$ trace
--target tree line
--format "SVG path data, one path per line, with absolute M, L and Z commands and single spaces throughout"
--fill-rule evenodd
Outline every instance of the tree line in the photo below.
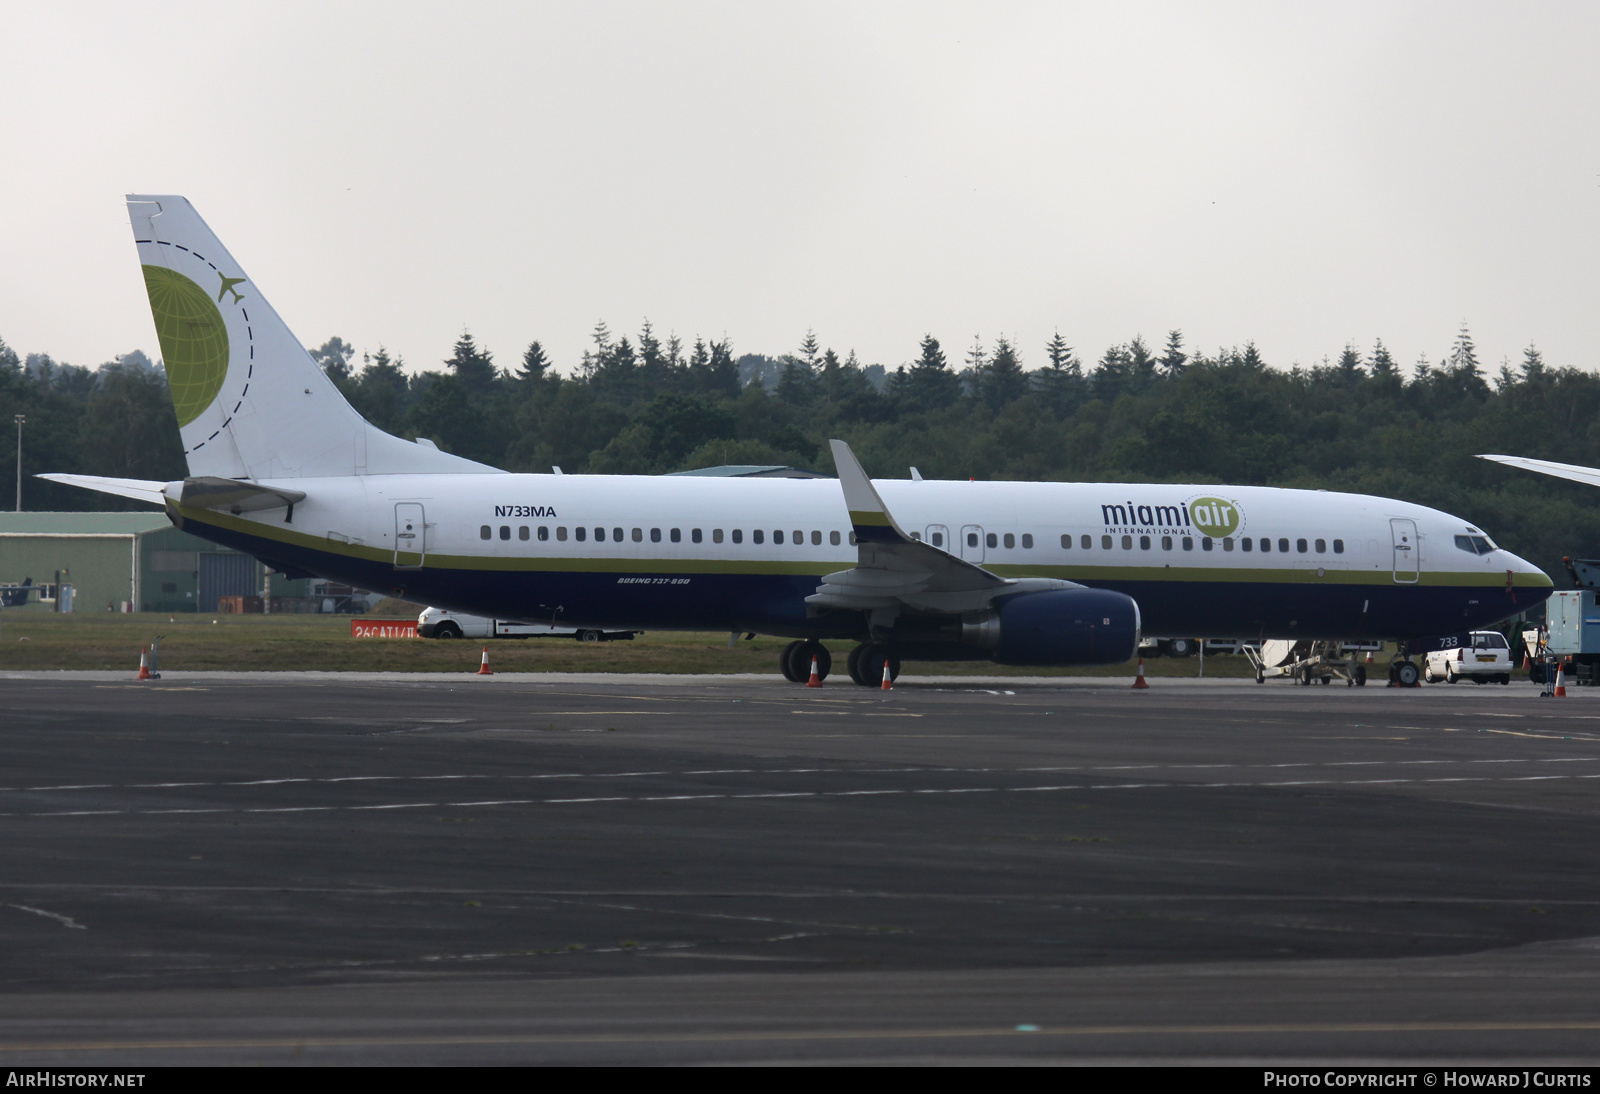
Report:
M 1533 345 L 1489 372 L 1464 326 L 1445 359 L 1400 366 L 1380 340 L 1367 350 L 1351 345 L 1311 366 L 1270 367 L 1253 344 L 1193 353 L 1176 329 L 1157 347 L 1137 336 L 1086 361 L 1059 333 L 1041 347 L 1035 368 L 1016 341 L 1002 337 L 953 352 L 931 334 L 922 338 L 913 358 L 891 369 L 827 347 L 811 332 L 787 355 L 736 354 L 728 340 L 662 338 L 647 321 L 632 337 L 599 323 L 571 372 L 558 373 L 540 342 L 534 340 L 508 366 L 464 331 L 440 369 L 414 371 L 383 349 L 360 356 L 339 337 L 308 351 L 359 412 L 382 429 L 508 470 L 651 474 L 722 464 L 784 464 L 831 474 L 827 438 L 845 437 L 874 476 L 904 477 L 913 464 L 928 478 L 1226 483 L 1331 489 L 1396 497 L 1459 514 L 1566 584 L 1561 558 L 1600 555 L 1600 491 L 1476 461 L 1475 453 L 1498 452 L 1600 466 L 1600 377 L 1574 367 L 1549 367 Z M 136 351 L 93 369 L 58 363 L 42 352 L 21 357 L 0 340 L 0 424 L 26 413 L 24 469 L 167 480 L 186 474 L 176 422 L 160 366 Z M 80 510 L 116 506 L 115 500 L 31 479 L 24 482 L 24 508 Z M 0 445 L 0 483 L 8 501 L 15 472 L 14 443 Z

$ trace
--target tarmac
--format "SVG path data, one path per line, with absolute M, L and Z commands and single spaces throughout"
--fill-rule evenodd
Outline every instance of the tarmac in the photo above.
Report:
M 13 1067 L 247 1063 L 1217 1062 L 1247 1063 L 1592 1064 L 1600 1054 L 1600 691 L 1540 700 L 1536 686 L 1325 687 L 1163 679 L 1136 693 L 1123 678 L 906 678 L 890 693 L 833 681 L 815 690 L 760 676 L 175 673 L 141 684 L 129 673 L 5 673 L 0 803 L 0 1064 Z

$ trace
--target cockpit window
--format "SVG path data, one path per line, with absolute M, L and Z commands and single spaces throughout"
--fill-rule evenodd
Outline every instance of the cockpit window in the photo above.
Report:
M 1479 535 L 1455 535 L 1454 539 L 1455 545 L 1460 549 L 1478 555 L 1487 555 L 1498 548 L 1485 536 Z
M 1504 636 L 1497 633 L 1482 633 L 1473 635 L 1473 648 L 1487 650 L 1508 648 L 1507 641 Z

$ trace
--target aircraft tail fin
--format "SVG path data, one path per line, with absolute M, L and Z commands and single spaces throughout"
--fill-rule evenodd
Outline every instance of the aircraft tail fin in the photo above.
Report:
M 170 195 L 128 195 L 127 204 L 191 476 L 268 479 L 376 474 L 485 472 L 497 469 L 386 434 L 366 422 L 347 402 L 186 199 Z

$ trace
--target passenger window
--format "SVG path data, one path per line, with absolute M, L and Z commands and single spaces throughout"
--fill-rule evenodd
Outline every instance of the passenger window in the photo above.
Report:
M 621 528 L 613 528 L 613 541 L 618 542 L 624 542 L 624 530 Z M 636 538 L 639 530 L 635 529 Z
M 812 545 L 819 546 L 822 544 L 822 533 L 818 530 L 813 530 L 811 533 L 811 541 Z
M 606 538 L 605 528 L 601 527 L 594 528 L 594 538 L 596 542 L 604 542 Z
M 486 525 L 480 527 L 480 539 L 485 540 L 490 539 L 492 534 L 490 526 Z
M 1234 548 L 1234 540 L 1230 537 L 1224 537 L 1222 540 L 1222 544 L 1224 552 L 1231 552 Z
M 549 526 L 539 526 L 537 537 L 540 541 L 549 541 Z
M 978 534 L 975 532 L 971 532 L 967 534 L 967 545 L 974 548 L 978 546 Z
M 643 533 L 641 528 L 635 527 L 631 531 L 631 537 L 633 541 L 637 543 L 643 541 Z M 657 539 L 659 539 L 659 530 L 657 530 Z M 620 539 L 620 530 L 618 530 L 619 534 Z
M 1252 539 L 1248 537 L 1241 538 L 1240 546 L 1242 551 L 1249 552 L 1252 550 Z M 1225 550 L 1226 548 L 1226 540 L 1225 542 Z
M 780 545 L 784 543 L 784 532 L 781 530 L 775 530 L 773 533 L 773 540 L 774 544 Z
M 1287 538 L 1279 538 L 1278 543 L 1278 551 L 1281 553 L 1287 553 L 1289 550 L 1289 542 Z
M 991 532 L 986 534 L 985 539 L 987 548 L 995 548 L 997 545 L 997 538 L 996 534 Z
M 841 539 L 840 533 L 836 529 L 829 532 L 829 540 L 830 544 L 836 546 L 840 545 Z
M 796 530 L 793 533 L 792 543 L 796 545 L 803 545 L 805 541 L 803 531 Z
M 1333 553 L 1338 554 L 1344 553 L 1344 541 L 1341 539 L 1333 539 Z
M 680 543 L 682 538 L 681 530 L 677 528 L 670 529 L 669 538 L 672 543 Z
M 719 529 L 713 529 L 712 536 L 713 543 L 721 544 L 724 538 L 723 530 Z
M 690 533 L 692 542 L 697 544 L 702 542 L 703 538 L 702 530 L 698 528 L 693 528 Z
M 1033 537 L 1032 534 L 1024 533 L 1021 538 L 1021 542 L 1024 549 L 1031 549 L 1034 545 Z
M 657 543 L 661 542 L 662 536 L 661 530 L 658 528 L 652 528 L 650 531 L 650 539 L 652 543 Z
M 500 526 L 499 531 L 499 538 L 503 541 L 509 541 L 511 537 L 511 531 L 509 526 Z
M 1081 548 L 1086 550 L 1092 548 L 1092 537 L 1088 535 L 1084 535 L 1081 537 L 1080 544 Z M 1108 542 L 1106 546 L 1110 546 Z
M 1139 545 L 1141 550 L 1149 550 L 1151 547 L 1151 538 L 1147 535 L 1141 535 L 1139 538 Z
M 1163 550 L 1167 550 L 1169 551 L 1173 549 L 1173 541 L 1171 535 L 1163 535 L 1161 538 L 1161 545 Z
M 1272 549 L 1272 542 L 1270 538 L 1262 537 L 1260 540 L 1260 549 L 1262 553 L 1269 553 Z M 1248 540 L 1245 541 L 1248 545 Z
M 1315 552 L 1320 555 L 1326 553 L 1326 541 L 1322 539 L 1317 539 L 1315 542 Z
M 1060 541 L 1062 549 L 1072 549 L 1072 536 L 1069 534 L 1061 534 Z
M 1013 533 L 1005 533 L 1003 539 L 1004 546 L 1008 549 L 1014 549 L 1016 544 L 1015 537 Z
M 1102 535 L 1102 549 L 1110 550 L 1113 546 L 1113 537 L 1110 535 Z M 1131 546 L 1131 540 L 1124 536 L 1124 545 L 1125 549 Z
M 556 539 L 560 542 L 564 542 L 568 539 L 567 530 L 565 526 L 557 526 L 556 531 Z
M 580 526 L 574 529 L 574 535 L 577 542 L 584 542 L 587 537 L 587 528 Z
M 743 537 L 741 529 L 734 529 L 731 533 L 731 541 L 736 544 L 742 543 Z
M 519 540 L 526 541 L 530 539 L 530 531 L 528 526 L 519 526 L 518 533 Z
M 1296 539 L 1296 548 L 1297 552 L 1302 554 L 1307 553 L 1308 547 L 1307 540 L 1303 538 Z
M 760 529 L 755 529 L 752 533 L 752 542 L 755 544 L 762 544 L 764 541 L 764 531 Z

